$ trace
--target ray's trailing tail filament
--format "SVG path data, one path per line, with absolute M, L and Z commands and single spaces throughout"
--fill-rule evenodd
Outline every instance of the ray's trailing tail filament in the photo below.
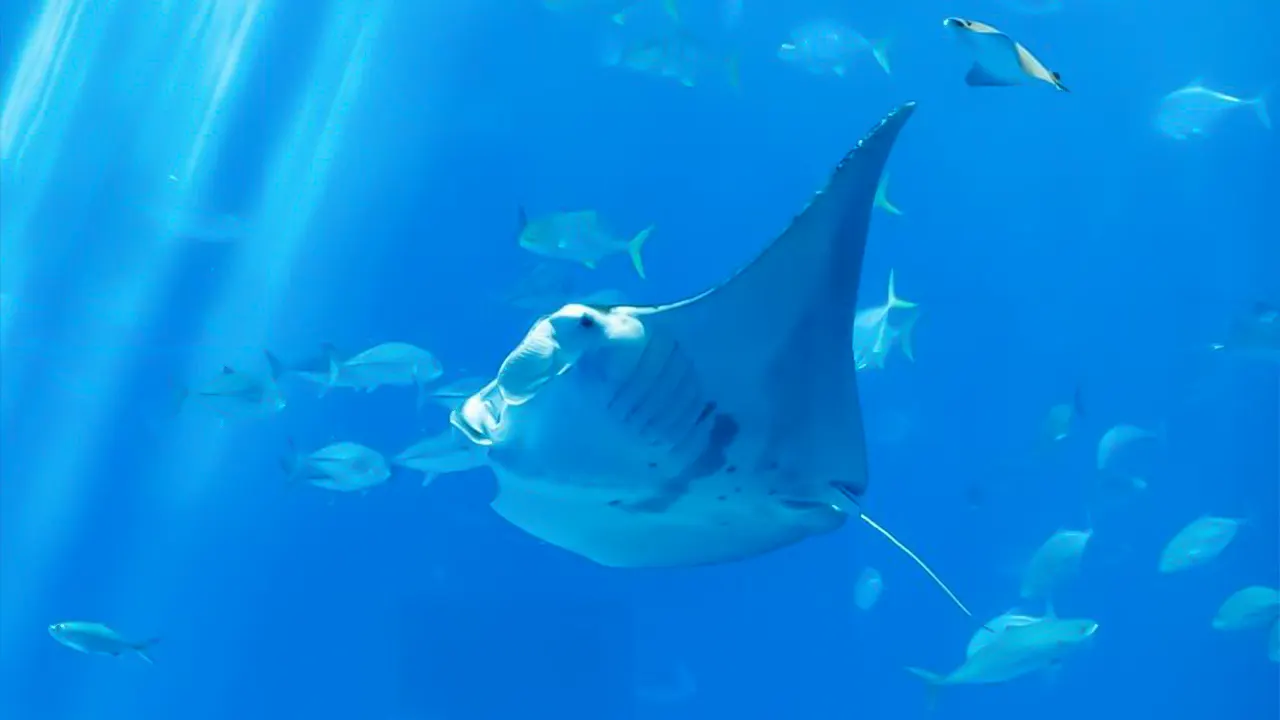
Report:
M 930 568 L 925 562 L 891 533 L 864 513 L 859 512 L 859 518 L 879 533 L 909 557 L 944 591 L 957 607 L 970 617 L 974 617 L 971 612 L 950 589 Z

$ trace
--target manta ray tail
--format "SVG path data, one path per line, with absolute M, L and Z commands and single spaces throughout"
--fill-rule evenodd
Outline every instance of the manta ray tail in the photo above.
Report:
M 944 591 L 957 607 L 963 611 L 968 617 L 974 616 L 970 611 L 949 588 L 930 568 L 925 562 L 891 533 L 864 513 L 859 512 L 859 518 L 879 533 L 909 557 Z

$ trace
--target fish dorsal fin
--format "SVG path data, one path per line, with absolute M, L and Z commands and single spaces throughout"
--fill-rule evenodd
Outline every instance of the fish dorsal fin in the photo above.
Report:
M 973 617 L 972 613 L 922 559 L 900 541 L 891 533 L 863 512 L 859 512 L 859 518 L 888 540 L 911 559 L 942 589 L 955 605 L 969 617 Z
M 229 365 L 224 365 L 221 370 L 221 374 L 228 375 L 235 374 L 236 371 Z

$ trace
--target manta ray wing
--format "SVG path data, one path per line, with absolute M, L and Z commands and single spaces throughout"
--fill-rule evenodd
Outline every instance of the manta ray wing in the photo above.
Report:
M 695 366 L 707 396 L 741 428 L 735 460 L 755 473 L 777 471 L 791 487 L 780 494 L 817 501 L 834 495 L 820 492 L 832 483 L 857 496 L 865 491 L 867 480 L 864 438 L 854 363 L 848 352 L 871 213 L 877 186 L 895 139 L 915 108 L 909 103 L 889 114 L 842 160 L 827 185 L 760 256 L 720 286 L 682 303 L 636 311 L 647 327 L 676 339 Z

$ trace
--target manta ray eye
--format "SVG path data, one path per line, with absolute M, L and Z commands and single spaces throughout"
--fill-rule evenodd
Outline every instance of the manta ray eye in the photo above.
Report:
M 579 319 L 579 325 L 583 328 L 589 329 L 595 327 L 596 323 L 595 319 L 589 315 L 583 314 Z

